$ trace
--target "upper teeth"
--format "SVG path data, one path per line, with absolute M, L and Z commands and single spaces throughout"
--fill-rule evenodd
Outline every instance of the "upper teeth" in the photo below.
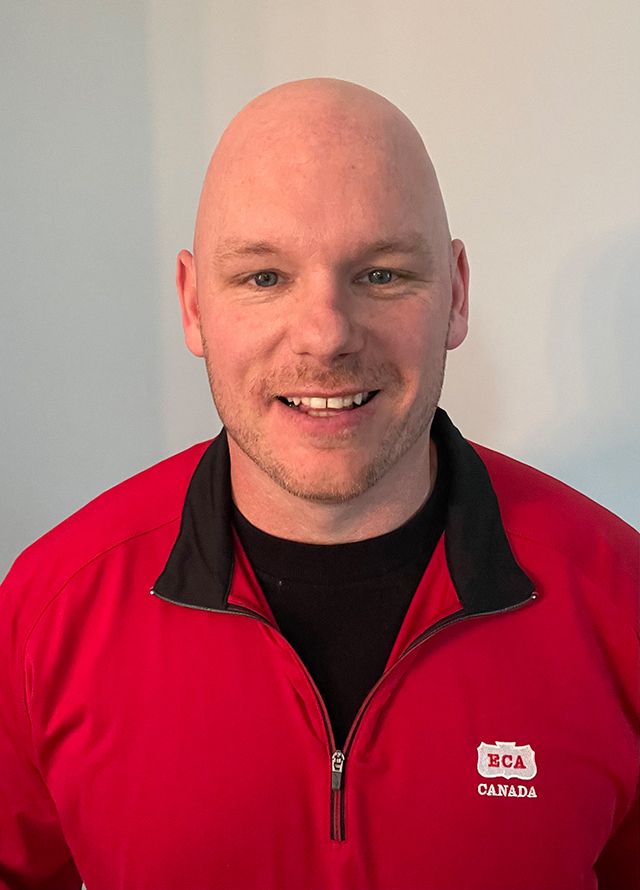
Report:
M 354 404 L 361 405 L 363 401 L 369 394 L 367 391 L 341 397 L 330 397 L 326 398 L 320 397 L 286 397 L 288 402 L 296 406 L 301 404 L 313 409 L 339 409 L 352 406 Z

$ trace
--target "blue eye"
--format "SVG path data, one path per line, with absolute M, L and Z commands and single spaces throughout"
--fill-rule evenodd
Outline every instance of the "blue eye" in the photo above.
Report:
M 392 277 L 395 273 L 389 270 L 383 269 L 375 269 L 366 274 L 371 284 L 387 284 L 391 283 Z
M 259 287 L 271 287 L 277 283 L 277 273 L 270 271 L 263 271 L 255 274 L 252 278 Z

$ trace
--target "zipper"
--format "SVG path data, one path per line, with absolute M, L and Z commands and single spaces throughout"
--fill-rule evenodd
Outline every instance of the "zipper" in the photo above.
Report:
M 379 679 L 370 691 L 360 708 L 349 731 L 344 747 L 344 751 L 336 751 L 333 756 L 340 755 L 340 782 L 335 781 L 338 787 L 334 790 L 333 758 L 332 760 L 332 830 L 331 839 L 342 842 L 346 839 L 345 830 L 345 802 L 344 773 L 347 757 L 353 745 L 355 735 L 370 704 L 377 690 L 397 665 L 417 647 L 442 630 L 467 619 L 486 617 L 514 611 L 533 601 L 537 598 L 537 594 L 533 592 L 526 600 L 503 609 L 471 614 L 465 613 L 461 610 L 437 622 L 413 640 L 397 660 Z
M 226 610 L 253 618 L 268 626 L 275 632 L 280 634 L 291 649 L 302 669 L 315 696 L 322 717 L 327 738 L 330 757 L 331 775 L 330 816 L 330 840 L 335 841 L 345 841 L 345 814 L 343 784 L 346 756 L 344 752 L 339 749 L 335 749 L 335 739 L 325 703 L 314 681 L 299 655 L 277 628 L 262 616 L 244 607 L 231 604 Z
M 537 597 L 537 593 L 533 592 L 526 600 L 503 609 L 470 614 L 460 610 L 436 623 L 417 637 L 412 642 L 397 660 L 379 679 L 369 692 L 356 715 L 345 742 L 344 751 L 335 748 L 335 741 L 326 706 L 314 681 L 299 655 L 278 629 L 267 619 L 258 613 L 245 607 L 232 604 L 223 610 L 177 603 L 173 600 L 165 600 L 174 604 L 222 614 L 238 614 L 254 619 L 280 634 L 294 654 L 302 669 L 314 694 L 322 716 L 328 743 L 330 757 L 331 777 L 330 834 L 331 841 L 344 842 L 346 838 L 345 825 L 345 769 L 348 755 L 353 745 L 355 735 L 370 704 L 375 693 L 395 667 L 417 647 L 445 628 L 465 620 L 501 614 L 514 611 L 534 601 Z M 152 589 L 151 593 L 161 599 L 165 599 Z
M 194 606 L 167 599 L 151 589 L 150 593 L 165 601 L 188 608 L 194 608 L 221 614 L 237 614 L 256 620 L 280 635 L 291 649 L 303 672 L 314 694 L 322 717 L 325 730 L 330 758 L 331 773 L 330 820 L 330 834 L 331 840 L 337 840 L 344 839 L 344 810 L 342 788 L 345 757 L 343 752 L 335 749 L 335 740 L 326 706 L 314 681 L 299 655 L 280 631 L 268 619 L 247 607 L 231 604 L 225 609 L 215 609 L 204 606 Z
M 338 840 L 344 839 L 344 816 L 343 795 L 342 786 L 345 755 L 342 751 L 338 749 L 333 754 L 331 758 L 331 840 Z

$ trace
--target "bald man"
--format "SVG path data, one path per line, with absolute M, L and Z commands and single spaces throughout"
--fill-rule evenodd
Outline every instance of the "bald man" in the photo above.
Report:
M 213 442 L 197 445 L 108 491 L 37 542 L 17 560 L 2 589 L 0 716 L 0 885 L 5 887 L 90 888 L 492 888 L 637 888 L 637 535 L 623 522 L 573 490 L 522 464 L 466 441 L 438 405 L 447 351 L 460 345 L 467 333 L 469 272 L 463 243 L 451 238 L 435 173 L 418 132 L 398 109 L 378 94 L 341 80 L 315 79 L 281 85 L 252 101 L 230 123 L 214 153 L 203 187 L 192 251 L 178 254 L 177 283 L 187 347 L 204 360 L 223 431 Z

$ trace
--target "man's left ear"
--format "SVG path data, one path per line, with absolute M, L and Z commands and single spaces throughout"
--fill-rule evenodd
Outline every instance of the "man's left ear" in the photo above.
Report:
M 452 301 L 449 320 L 449 332 L 446 349 L 451 350 L 457 348 L 464 340 L 467 334 L 469 309 L 468 300 L 469 278 L 469 268 L 465 248 L 463 242 L 456 238 L 452 242 L 452 263 L 451 267 L 452 275 Z

